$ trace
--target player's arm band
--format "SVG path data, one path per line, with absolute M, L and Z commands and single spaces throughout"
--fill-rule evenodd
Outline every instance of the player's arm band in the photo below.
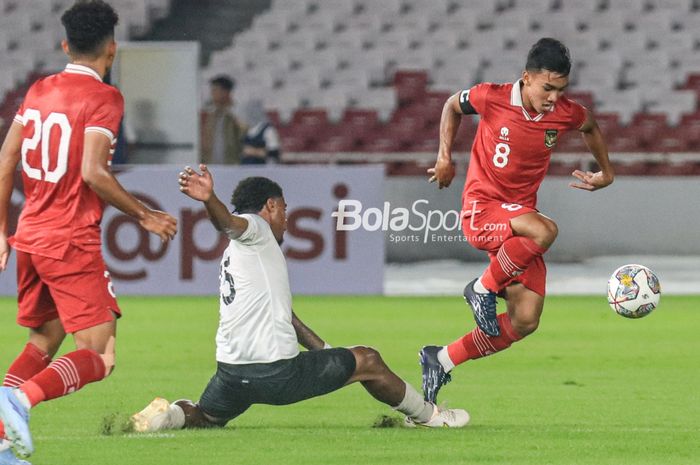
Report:
M 472 105 L 469 100 L 470 90 L 462 90 L 459 95 L 459 103 L 462 113 L 466 115 L 474 115 L 479 113 L 476 110 Z

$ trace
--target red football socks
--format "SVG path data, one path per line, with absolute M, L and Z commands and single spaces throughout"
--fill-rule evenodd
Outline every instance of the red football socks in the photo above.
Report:
M 500 292 L 503 288 L 510 280 L 524 272 L 527 267 L 535 258 L 544 254 L 547 249 L 539 246 L 529 238 L 519 236 L 515 236 L 505 241 L 498 251 L 494 260 L 492 257 L 490 265 L 481 277 L 482 284 L 488 289 L 493 292 Z
M 512 343 L 522 339 L 512 326 L 509 317 L 507 313 L 500 313 L 497 318 L 501 332 L 500 336 L 493 337 L 486 335 L 481 329 L 477 328 L 451 344 L 447 346 L 448 354 L 450 359 L 456 366 L 466 361 L 480 358 L 503 350 L 511 346 Z
M 97 352 L 87 349 L 81 349 L 67 354 L 55 360 L 46 368 L 19 387 L 29 400 L 30 404 L 34 406 L 40 402 L 64 396 L 76 391 L 87 384 L 101 380 L 106 376 L 106 368 L 101 357 Z
M 6 387 L 17 387 L 47 367 L 51 360 L 50 356 L 31 343 L 27 343 L 23 351 L 15 360 L 9 368 L 2 385 Z

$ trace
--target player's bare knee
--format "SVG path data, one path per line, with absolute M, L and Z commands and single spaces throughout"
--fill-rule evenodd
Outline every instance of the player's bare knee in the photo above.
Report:
M 534 313 L 530 315 L 520 315 L 517 317 L 511 319 L 511 323 L 514 330 L 522 337 L 528 336 L 537 330 L 539 323 L 540 319 L 538 314 Z
M 539 246 L 545 248 L 549 248 L 553 244 L 556 239 L 558 235 L 558 228 L 557 224 L 553 221 L 547 218 L 542 218 L 539 224 L 536 236 L 533 239 Z
M 380 354 L 377 350 L 370 347 L 356 347 L 352 349 L 356 358 L 356 373 L 361 374 L 372 374 L 381 372 L 386 366 Z

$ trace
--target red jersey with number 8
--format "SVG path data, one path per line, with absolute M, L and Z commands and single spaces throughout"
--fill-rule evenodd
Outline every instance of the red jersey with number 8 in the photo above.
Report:
M 469 200 L 498 201 L 535 208 L 538 189 L 548 169 L 552 149 L 563 132 L 580 128 L 586 120 L 586 108 L 562 95 L 550 111 L 533 116 L 523 107 L 519 80 L 514 84 L 502 84 L 482 83 L 460 93 L 460 103 L 463 107 L 467 101 L 481 117 L 471 151 L 471 157 L 463 195 L 464 206 Z
M 123 113 L 124 102 L 121 93 L 115 88 L 104 83 L 94 69 L 70 63 L 63 72 L 43 78 L 31 86 L 13 121 L 24 126 L 21 150 L 22 175 L 26 200 L 11 244 L 18 250 L 61 260 L 70 244 L 85 250 L 93 251 L 101 249 L 100 223 L 105 205 L 94 191 L 83 181 L 81 171 L 85 133 L 97 132 L 110 139 L 112 154 Z

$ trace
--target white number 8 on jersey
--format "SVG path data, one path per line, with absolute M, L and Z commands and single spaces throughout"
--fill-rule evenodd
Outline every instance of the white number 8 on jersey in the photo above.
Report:
M 510 150 L 511 150 L 509 145 L 505 143 L 498 143 L 495 148 L 495 153 L 493 157 L 493 162 L 495 166 L 499 168 L 503 168 L 507 165 L 509 160 L 508 158 L 510 154 Z

